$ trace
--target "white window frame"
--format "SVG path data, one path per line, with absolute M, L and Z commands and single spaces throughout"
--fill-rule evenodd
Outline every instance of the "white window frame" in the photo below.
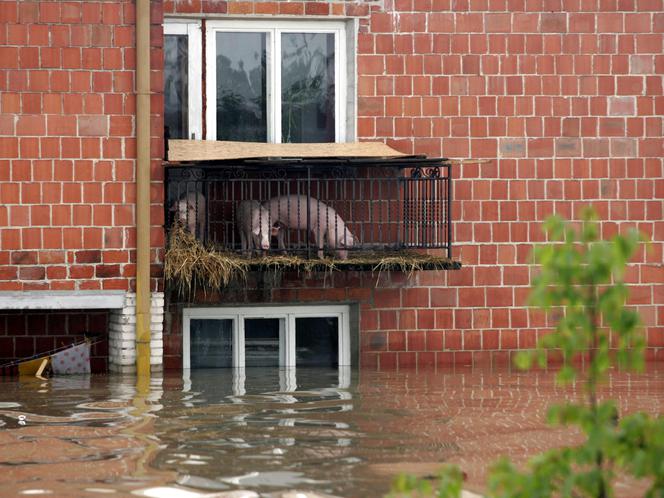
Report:
M 187 139 L 193 138 L 199 140 L 203 139 L 202 132 L 202 47 L 201 26 L 200 22 L 170 20 L 163 25 L 164 35 L 186 35 L 188 38 L 188 129 L 189 135 Z
M 329 305 L 321 306 L 282 306 L 244 307 L 184 308 L 183 313 L 183 369 L 191 369 L 190 332 L 191 319 L 203 319 L 232 320 L 232 368 L 245 368 L 244 319 L 249 318 L 262 318 L 279 319 L 280 326 L 279 341 L 279 367 L 296 367 L 296 319 L 306 317 L 326 318 L 333 317 L 338 318 L 338 367 L 351 366 L 350 343 L 350 311 L 348 305 Z
M 285 20 L 273 21 L 262 19 L 255 20 L 209 20 L 206 24 L 206 140 L 217 140 L 216 110 L 216 32 L 259 32 L 266 33 L 266 48 L 268 57 L 267 72 L 267 132 L 268 142 L 281 143 L 281 108 L 280 104 L 281 88 L 281 33 L 331 33 L 335 35 L 335 142 L 345 142 L 347 138 L 346 132 L 347 120 L 346 114 L 347 98 L 346 24 L 342 21 L 291 21 Z

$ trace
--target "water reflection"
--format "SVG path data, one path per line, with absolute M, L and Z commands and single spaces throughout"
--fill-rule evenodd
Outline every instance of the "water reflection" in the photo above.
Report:
M 200 496 L 206 493 L 246 489 L 273 496 L 291 489 L 307 489 L 339 496 L 378 496 L 387 490 L 391 476 L 402 470 L 423 474 L 433 474 L 442 462 L 459 463 L 468 475 L 467 488 L 480 489 L 489 463 L 505 452 L 518 460 L 545 449 L 574 442 L 578 435 L 543 425 L 545 409 L 553 401 L 582 395 L 574 389 L 556 389 L 548 372 L 517 374 L 507 371 L 372 372 L 329 369 L 244 369 L 193 370 L 183 376 L 169 375 L 139 384 L 132 377 L 86 376 L 25 382 L 7 379 L 0 381 L 0 442 L 6 450 L 0 456 L 0 496 L 13 496 L 23 491 L 52 493 L 57 496 L 89 496 L 136 493 L 147 496 Z M 614 373 L 603 395 L 617 397 L 621 412 L 643 410 L 660 414 L 664 408 L 664 368 L 651 366 L 650 372 L 642 376 Z

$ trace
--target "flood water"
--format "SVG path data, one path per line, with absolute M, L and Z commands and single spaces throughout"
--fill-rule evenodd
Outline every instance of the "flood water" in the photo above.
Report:
M 294 489 L 347 497 L 381 496 L 388 491 L 392 477 L 401 470 L 429 476 L 443 463 L 458 463 L 468 475 L 465 488 L 481 492 L 488 464 L 504 453 L 519 461 L 542 450 L 578 441 L 578 434 L 545 425 L 544 418 L 548 404 L 582 395 L 573 388 L 557 389 L 549 372 L 514 373 L 507 370 L 467 370 L 378 372 L 339 370 L 257 368 L 243 370 L 221 369 L 160 376 L 143 385 L 130 376 L 76 376 L 37 380 L 0 379 L 0 496 L 142 496 L 191 498 L 220 491 L 251 490 L 265 496 L 277 496 Z M 643 410 L 655 415 L 664 412 L 664 365 L 650 365 L 645 374 L 612 373 L 603 395 L 617 398 L 621 413 Z M 616 496 L 639 496 L 639 484 L 619 482 Z

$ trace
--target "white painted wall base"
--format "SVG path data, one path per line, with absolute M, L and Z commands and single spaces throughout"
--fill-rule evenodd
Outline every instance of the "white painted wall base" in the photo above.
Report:
M 120 309 L 110 311 L 109 319 L 109 371 L 119 373 L 134 373 L 136 369 L 135 327 L 136 321 L 136 293 L 126 293 L 124 300 L 124 306 Z M 164 308 L 164 292 L 152 292 L 151 297 L 151 344 L 151 357 L 150 362 L 152 371 L 161 371 L 163 367 L 163 330 Z
M 125 292 L 121 291 L 78 291 L 0 291 L 0 309 L 19 310 L 37 309 L 44 310 L 91 309 L 114 309 L 121 308 L 124 302 Z

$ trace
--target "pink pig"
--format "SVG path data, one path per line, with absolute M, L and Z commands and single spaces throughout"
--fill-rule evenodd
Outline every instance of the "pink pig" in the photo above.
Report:
M 205 232 L 206 218 L 206 200 L 202 193 L 193 191 L 182 194 L 174 203 L 172 210 L 176 212 L 176 219 L 185 226 L 193 234 L 203 238 Z
M 246 255 L 255 249 L 269 250 L 270 246 L 270 238 L 273 230 L 271 226 L 269 211 L 257 201 L 253 200 L 246 200 L 239 203 L 236 210 L 236 225 L 240 236 L 242 251 Z
M 323 258 L 324 240 L 328 248 L 335 250 L 336 256 L 341 259 L 347 259 L 348 251 L 340 248 L 351 248 L 354 244 L 354 236 L 348 229 L 343 220 L 332 207 L 314 198 L 309 198 L 303 195 L 291 195 L 272 198 L 263 204 L 268 210 L 273 224 L 279 224 L 291 229 L 304 230 L 308 227 L 312 230 L 315 242 L 318 248 L 318 257 Z M 280 249 L 285 249 L 283 238 L 283 229 L 277 236 Z

